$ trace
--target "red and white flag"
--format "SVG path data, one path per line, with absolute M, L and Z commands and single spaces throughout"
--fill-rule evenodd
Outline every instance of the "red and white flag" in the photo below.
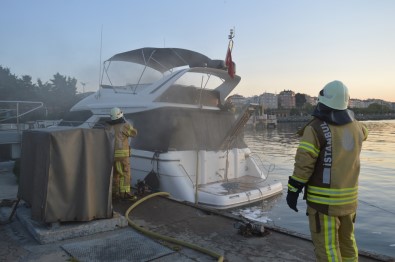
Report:
M 225 65 L 226 65 L 228 70 L 228 74 L 229 74 L 231 78 L 234 78 L 235 74 L 235 65 L 232 60 L 231 51 L 230 47 L 228 47 L 228 49 L 225 60 Z

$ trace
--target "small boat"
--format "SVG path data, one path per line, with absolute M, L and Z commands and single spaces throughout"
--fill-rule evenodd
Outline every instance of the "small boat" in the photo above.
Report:
M 261 106 L 257 104 L 254 104 L 257 108 L 248 121 L 247 120 L 246 128 L 251 129 L 259 130 L 263 130 L 269 128 L 276 128 L 277 126 L 277 116 L 273 114 L 266 114 Z
M 138 134 L 130 143 L 132 150 L 131 162 L 132 186 L 134 187 L 143 180 L 152 190 L 169 192 L 174 199 L 217 209 L 226 209 L 241 206 L 265 199 L 282 192 L 281 182 L 268 183 L 262 162 L 258 156 L 252 153 L 244 141 L 243 128 L 253 111 L 247 105 L 238 118 L 225 104 L 226 98 L 239 82 L 241 76 L 229 74 L 229 68 L 224 60 L 213 60 L 200 53 L 180 48 L 158 48 L 146 47 L 114 55 L 104 62 L 102 82 L 99 90 L 72 106 L 69 115 L 59 124 L 90 128 L 102 128 L 110 119 L 109 113 L 112 107 L 120 107 L 126 119 L 138 130 Z

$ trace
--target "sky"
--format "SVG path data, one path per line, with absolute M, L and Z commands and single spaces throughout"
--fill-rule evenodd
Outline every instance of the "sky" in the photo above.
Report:
M 243 78 L 232 94 L 247 96 L 259 95 L 265 92 L 276 93 L 286 90 L 316 96 L 326 83 L 338 79 L 348 87 L 351 98 L 360 99 L 376 98 L 395 103 L 395 1 L 391 0 L 196 0 L 115 0 L 111 1 L 97 0 L 1 0 L 0 33 L 0 66 L 7 68 L 16 76 L 31 75 L 34 83 L 39 79 L 47 83 L 56 73 L 76 78 L 79 92 L 86 91 L 95 91 L 99 89 L 101 63 L 115 54 L 144 47 L 172 47 L 188 49 L 201 53 L 213 59 L 225 59 L 229 30 L 235 28 L 234 46 L 232 56 L 236 66 L 236 73 Z

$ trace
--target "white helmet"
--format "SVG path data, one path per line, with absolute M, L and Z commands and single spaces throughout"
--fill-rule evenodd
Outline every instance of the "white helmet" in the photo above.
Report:
M 123 117 L 123 113 L 120 108 L 114 107 L 116 108 L 112 108 L 111 111 L 111 120 L 115 120 L 119 119 Z
M 339 110 L 343 110 L 347 109 L 349 100 L 349 95 L 348 88 L 340 81 L 335 80 L 325 85 L 323 89 L 320 92 L 318 98 L 318 102 L 319 102 L 333 109 Z

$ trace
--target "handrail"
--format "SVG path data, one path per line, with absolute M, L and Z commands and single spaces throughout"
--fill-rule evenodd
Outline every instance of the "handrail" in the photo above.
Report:
M 275 165 L 273 164 L 269 164 L 269 167 L 267 168 L 266 169 L 262 160 L 258 154 L 254 153 L 253 153 L 249 155 L 250 158 L 259 169 L 259 170 L 261 173 L 261 177 L 263 176 L 265 176 L 264 180 L 265 179 L 266 180 L 269 176 L 270 172 L 271 172 L 275 169 Z M 264 172 L 264 168 L 267 172 L 266 176 L 265 175 Z M 260 163 L 257 162 L 259 161 Z
M 256 105 L 254 104 L 248 104 L 246 105 L 245 105 L 242 112 L 239 116 L 237 120 L 233 123 L 233 125 L 229 131 L 220 145 L 220 149 L 224 150 L 229 149 L 232 144 L 233 142 L 234 144 L 234 140 L 242 131 L 245 125 L 250 118 L 252 114 L 256 109 Z
M 4 119 L 0 119 L 0 122 L 6 121 L 7 120 L 16 118 L 18 127 L 19 127 L 19 118 L 36 110 L 44 107 L 44 103 L 43 102 L 27 101 L 6 101 L 2 100 L 4 101 L 0 101 L 0 103 L 6 103 L 10 104 L 11 103 L 16 105 L 16 116 L 9 117 Z M 22 104 L 37 104 L 39 105 L 27 111 L 20 114 L 19 111 L 19 105 Z M 10 109 L 9 111 L 11 111 Z M 7 110 L 6 112 L 8 112 Z
M 186 170 L 184 166 L 180 163 L 179 162 L 179 167 L 181 167 L 181 168 L 185 173 L 191 182 L 191 184 L 194 186 L 192 187 L 197 187 L 197 185 L 195 185 L 192 179 L 189 174 Z

